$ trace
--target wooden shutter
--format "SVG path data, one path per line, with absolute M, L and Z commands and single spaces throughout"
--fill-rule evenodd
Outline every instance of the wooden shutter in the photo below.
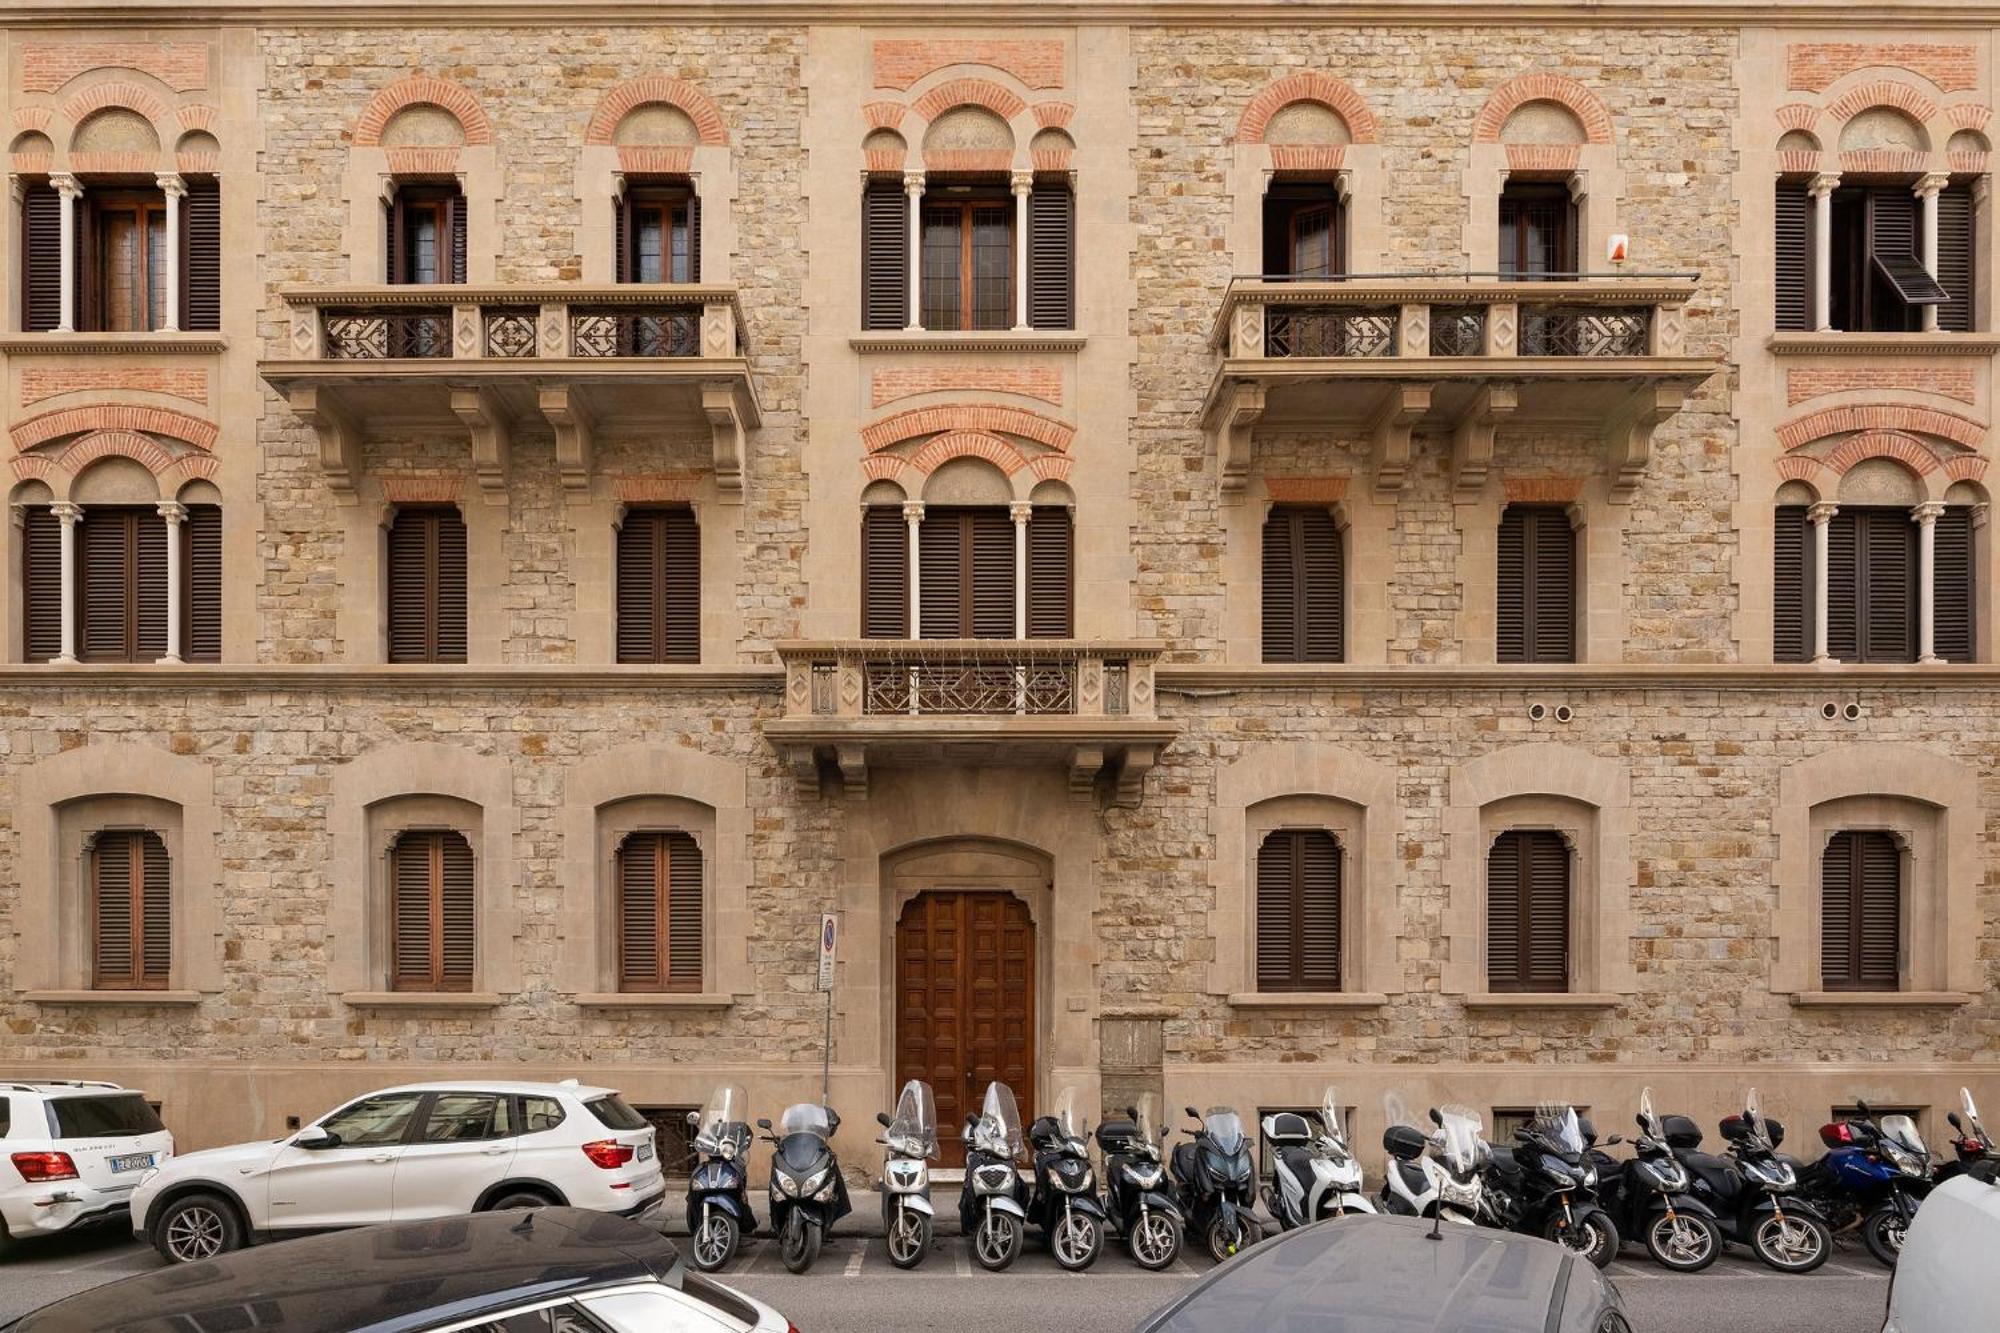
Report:
M 91 862 L 94 951 L 93 986 L 108 989 L 163 989 L 169 984 L 172 958 L 172 915 L 170 869 L 165 844 L 150 830 L 113 830 L 97 835 Z
M 415 507 L 399 509 L 388 536 L 389 658 L 394 663 L 463 663 L 466 659 L 467 629 L 465 528 L 458 510 L 452 507 Z
M 1812 583 L 1807 575 L 1811 564 L 1810 533 L 1806 506 L 1777 506 L 1774 517 L 1774 647 L 1774 661 L 1793 663 L 1811 661 L 1814 649 L 1808 591 Z
M 1072 636 L 1073 578 L 1073 523 L 1071 511 L 1066 505 L 1034 505 L 1028 528 L 1027 609 L 1027 631 L 1030 638 L 1067 638 Z
M 476 962 L 476 866 L 470 846 L 460 832 L 446 831 L 408 831 L 399 836 L 391 858 L 391 984 L 393 989 L 470 991 Z
M 154 512 L 139 511 L 132 514 L 134 600 L 134 658 L 139 661 L 156 662 L 165 655 L 168 645 L 168 613 L 167 526 L 163 517 Z
M 1571 662 L 1575 660 L 1575 536 L 1566 512 L 1559 507 L 1509 506 L 1503 515 L 1498 534 L 1497 625 L 1497 660 L 1501 662 Z
M 61 523 L 49 506 L 36 504 L 24 510 L 22 589 L 24 606 L 24 655 L 28 661 L 48 661 L 59 657 L 61 649 L 62 586 L 61 581 Z
M 407 212 L 404 194 L 399 189 L 389 200 L 384 208 L 385 266 L 385 281 L 390 284 L 401 284 L 408 282 L 406 257 L 407 237 Z
M 1263 591 L 1263 659 L 1272 662 L 1336 662 L 1344 660 L 1344 584 L 1342 538 L 1332 516 L 1325 508 L 1279 506 L 1272 509 L 1264 529 Z
M 1860 593 L 1858 512 L 1850 509 L 1836 513 L 1829 521 L 1827 536 L 1827 635 L 1829 656 L 1838 661 L 1860 661 L 1860 647 L 1858 614 Z
M 60 195 L 45 182 L 26 183 L 23 198 L 22 233 L 23 329 L 30 332 L 54 331 L 60 321 L 61 294 Z
M 1804 181 L 1781 180 L 1776 184 L 1775 267 L 1776 302 L 1774 327 L 1781 331 L 1808 331 L 1811 326 L 1812 223 L 1810 198 Z
M 966 635 L 965 585 L 968 575 L 961 511 L 930 508 L 919 528 L 920 638 L 958 638 Z
M 1934 537 L 1933 649 L 1945 661 L 1968 662 L 1975 659 L 1975 610 L 1976 600 L 1975 549 L 1971 506 L 1951 504 L 1936 521 Z
M 467 280 L 467 215 L 466 200 L 454 193 L 446 199 L 444 204 L 449 248 L 449 282 L 463 285 Z M 446 237 L 440 236 L 440 245 L 446 244 Z
M 1489 852 L 1487 880 L 1487 962 L 1489 990 L 1500 991 L 1560 992 L 1568 989 L 1568 934 L 1570 910 L 1570 852 L 1560 835 L 1551 831 L 1511 830 L 1498 836 Z
M 664 663 L 691 663 L 700 661 L 700 595 L 699 532 L 691 508 L 678 506 L 629 511 L 618 535 L 616 588 L 618 661 L 623 662 Z
M 1916 530 L 1905 509 L 1890 507 L 1843 508 L 1829 523 L 1828 618 L 1830 656 L 1842 661 L 1907 662 L 1915 659 L 1915 614 Z
M 660 867 L 661 851 L 657 834 L 634 833 L 621 843 L 618 858 L 619 912 L 618 932 L 620 944 L 619 981 L 621 990 L 646 990 L 658 987 L 662 975 Z
M 1900 980 L 1901 851 L 1888 833 L 1873 831 L 1842 831 L 1832 836 L 1822 861 L 1821 984 L 1827 990 L 1898 990 Z
M 1938 198 L 1938 240 L 1936 276 L 1948 299 L 1938 310 L 1939 329 L 1966 333 L 1974 328 L 1976 259 L 1973 197 L 1969 185 L 1954 185 L 1941 192 Z
M 899 507 L 892 505 L 870 505 L 864 510 L 862 542 L 862 636 L 869 638 L 908 638 L 908 529 Z
M 635 280 L 631 251 L 632 237 L 634 233 L 633 204 L 632 194 L 629 189 L 615 201 L 613 210 L 614 226 L 614 282 L 627 283 Z
M 641 991 L 656 990 L 699 992 L 702 987 L 703 921 L 702 854 L 691 836 L 679 831 L 634 833 L 626 838 L 620 849 L 618 871 L 619 893 L 620 989 Z
M 1075 328 L 1075 287 L 1074 198 L 1068 187 L 1036 185 L 1028 198 L 1028 281 L 1029 323 L 1032 328 L 1065 330 Z
M 222 565 L 220 508 L 213 505 L 189 505 L 183 525 L 185 589 L 182 637 L 184 658 L 191 662 L 220 662 L 221 645 L 221 597 Z
M 166 522 L 155 510 L 123 507 L 87 506 L 78 528 L 79 659 L 91 662 L 152 662 L 165 655 L 167 641 Z
M 1269 835 L 1259 849 L 1256 936 L 1258 989 L 1268 991 L 1335 991 L 1341 987 L 1341 862 L 1339 842 L 1325 830 L 1280 830 Z
M 908 227 L 906 199 L 900 183 L 870 183 L 863 193 L 862 304 L 864 329 L 902 329 L 908 321 Z
M 972 638 L 1014 638 L 1016 626 L 1015 530 L 1009 512 L 1004 508 L 975 508 L 961 516 L 968 535 L 970 581 L 969 600 L 971 613 L 968 628 Z
M 219 184 L 214 180 L 190 180 L 182 206 L 184 267 L 182 328 L 195 331 L 219 330 L 221 302 L 221 224 Z

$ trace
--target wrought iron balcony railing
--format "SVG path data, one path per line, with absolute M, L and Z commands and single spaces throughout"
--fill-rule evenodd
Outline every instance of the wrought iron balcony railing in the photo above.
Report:
M 786 708 L 788 716 L 845 717 L 1151 717 L 1151 671 L 1158 645 L 1055 640 L 995 640 L 847 640 L 816 644 L 787 644 L 781 649 L 796 684 Z
M 623 285 L 480 287 L 465 285 L 334 287 L 289 290 L 283 294 L 293 310 L 290 357 L 300 360 L 379 361 L 434 360 L 709 359 L 742 357 L 741 319 L 734 288 L 676 285 Z

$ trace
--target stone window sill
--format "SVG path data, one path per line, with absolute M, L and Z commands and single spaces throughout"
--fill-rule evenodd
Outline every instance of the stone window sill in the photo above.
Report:
M 1888 992 L 1850 991 L 1809 991 L 1792 994 L 1791 1001 L 1795 1007 L 1864 1007 L 1879 1008 L 1956 1007 L 1970 1003 L 1974 997 L 1969 993 L 1954 991 L 1913 991 Z
M 1538 993 L 1534 992 L 1484 992 L 1465 995 L 1463 1001 L 1467 1008 L 1504 1009 L 1545 1009 L 1606 1010 L 1616 1008 L 1621 1002 L 1622 997 L 1614 993 L 1584 992 Z
M 106 1005 L 144 1007 L 186 1007 L 200 1004 L 206 997 L 203 992 L 191 990 L 121 990 L 51 989 L 47 990 L 31 990 L 23 993 L 23 999 L 45 1005 Z
M 1988 356 L 2000 349 L 2000 334 L 1981 332 L 1912 331 L 1906 332 L 1887 332 L 1834 330 L 1819 332 L 1784 332 L 1771 334 L 1766 343 L 1767 350 L 1777 356 L 1810 355 L 1854 356 L 1903 355 Z
M 734 996 L 727 993 L 634 992 L 630 993 L 580 993 L 574 1000 L 579 1007 L 591 1009 L 659 1008 L 701 1010 L 730 1008 L 735 1002 Z
M 71 332 L 12 333 L 0 337 L 0 353 L 89 354 L 95 355 L 216 354 L 226 351 L 227 341 L 215 332 L 156 332 L 133 333 Z
M 962 332 L 915 330 L 886 330 L 860 334 L 850 339 L 850 347 L 859 354 L 935 351 L 1073 351 L 1081 349 L 1087 342 L 1081 333 L 1057 330 L 1001 330 L 977 332 Z
M 500 994 L 489 992 L 406 992 L 346 992 L 341 995 L 342 1002 L 351 1008 L 418 1009 L 452 1008 L 457 1009 L 496 1008 L 503 1002 Z
M 1386 994 L 1369 992 L 1245 992 L 1228 995 L 1229 1005 L 1238 1008 L 1311 1009 L 1359 1009 L 1380 1007 L 1387 1004 Z

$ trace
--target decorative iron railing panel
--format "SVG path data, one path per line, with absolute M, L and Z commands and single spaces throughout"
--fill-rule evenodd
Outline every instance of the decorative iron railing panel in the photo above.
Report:
M 448 309 L 409 309 L 377 310 L 328 308 L 322 312 L 324 357 L 351 360 L 449 358 L 452 353 L 452 312 Z
M 1064 715 L 1076 712 L 1076 665 L 1074 661 L 1007 662 L 910 659 L 903 662 L 870 662 L 865 667 L 864 714 L 938 715 Z
M 1433 357 L 1470 357 L 1483 355 L 1485 351 L 1486 308 L 1482 306 L 1440 306 L 1431 307 L 1429 350 Z
M 1652 311 L 1647 307 L 1527 306 L 1521 312 L 1520 353 L 1525 356 L 1576 357 L 1635 357 L 1647 354 Z
M 625 308 L 570 311 L 571 354 L 578 357 L 696 357 L 700 355 L 701 308 L 691 307 L 636 311 Z
M 484 326 L 484 355 L 491 358 L 507 359 L 532 358 L 539 355 L 538 310 L 533 307 L 490 307 L 482 310 Z
M 1364 357 L 1389 357 L 1397 354 L 1399 313 L 1396 307 L 1293 306 L 1276 305 L 1266 309 L 1266 355 L 1276 358 Z

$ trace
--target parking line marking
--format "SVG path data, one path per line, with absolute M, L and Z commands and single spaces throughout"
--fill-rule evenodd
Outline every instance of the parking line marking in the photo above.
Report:
M 851 1278 L 856 1276 L 860 1273 L 865 1255 L 865 1250 L 857 1249 L 849 1258 L 844 1270 L 843 1276 Z
M 965 1246 L 959 1246 L 954 1249 L 954 1266 L 956 1275 L 960 1277 L 968 1277 L 972 1275 L 971 1260 Z

